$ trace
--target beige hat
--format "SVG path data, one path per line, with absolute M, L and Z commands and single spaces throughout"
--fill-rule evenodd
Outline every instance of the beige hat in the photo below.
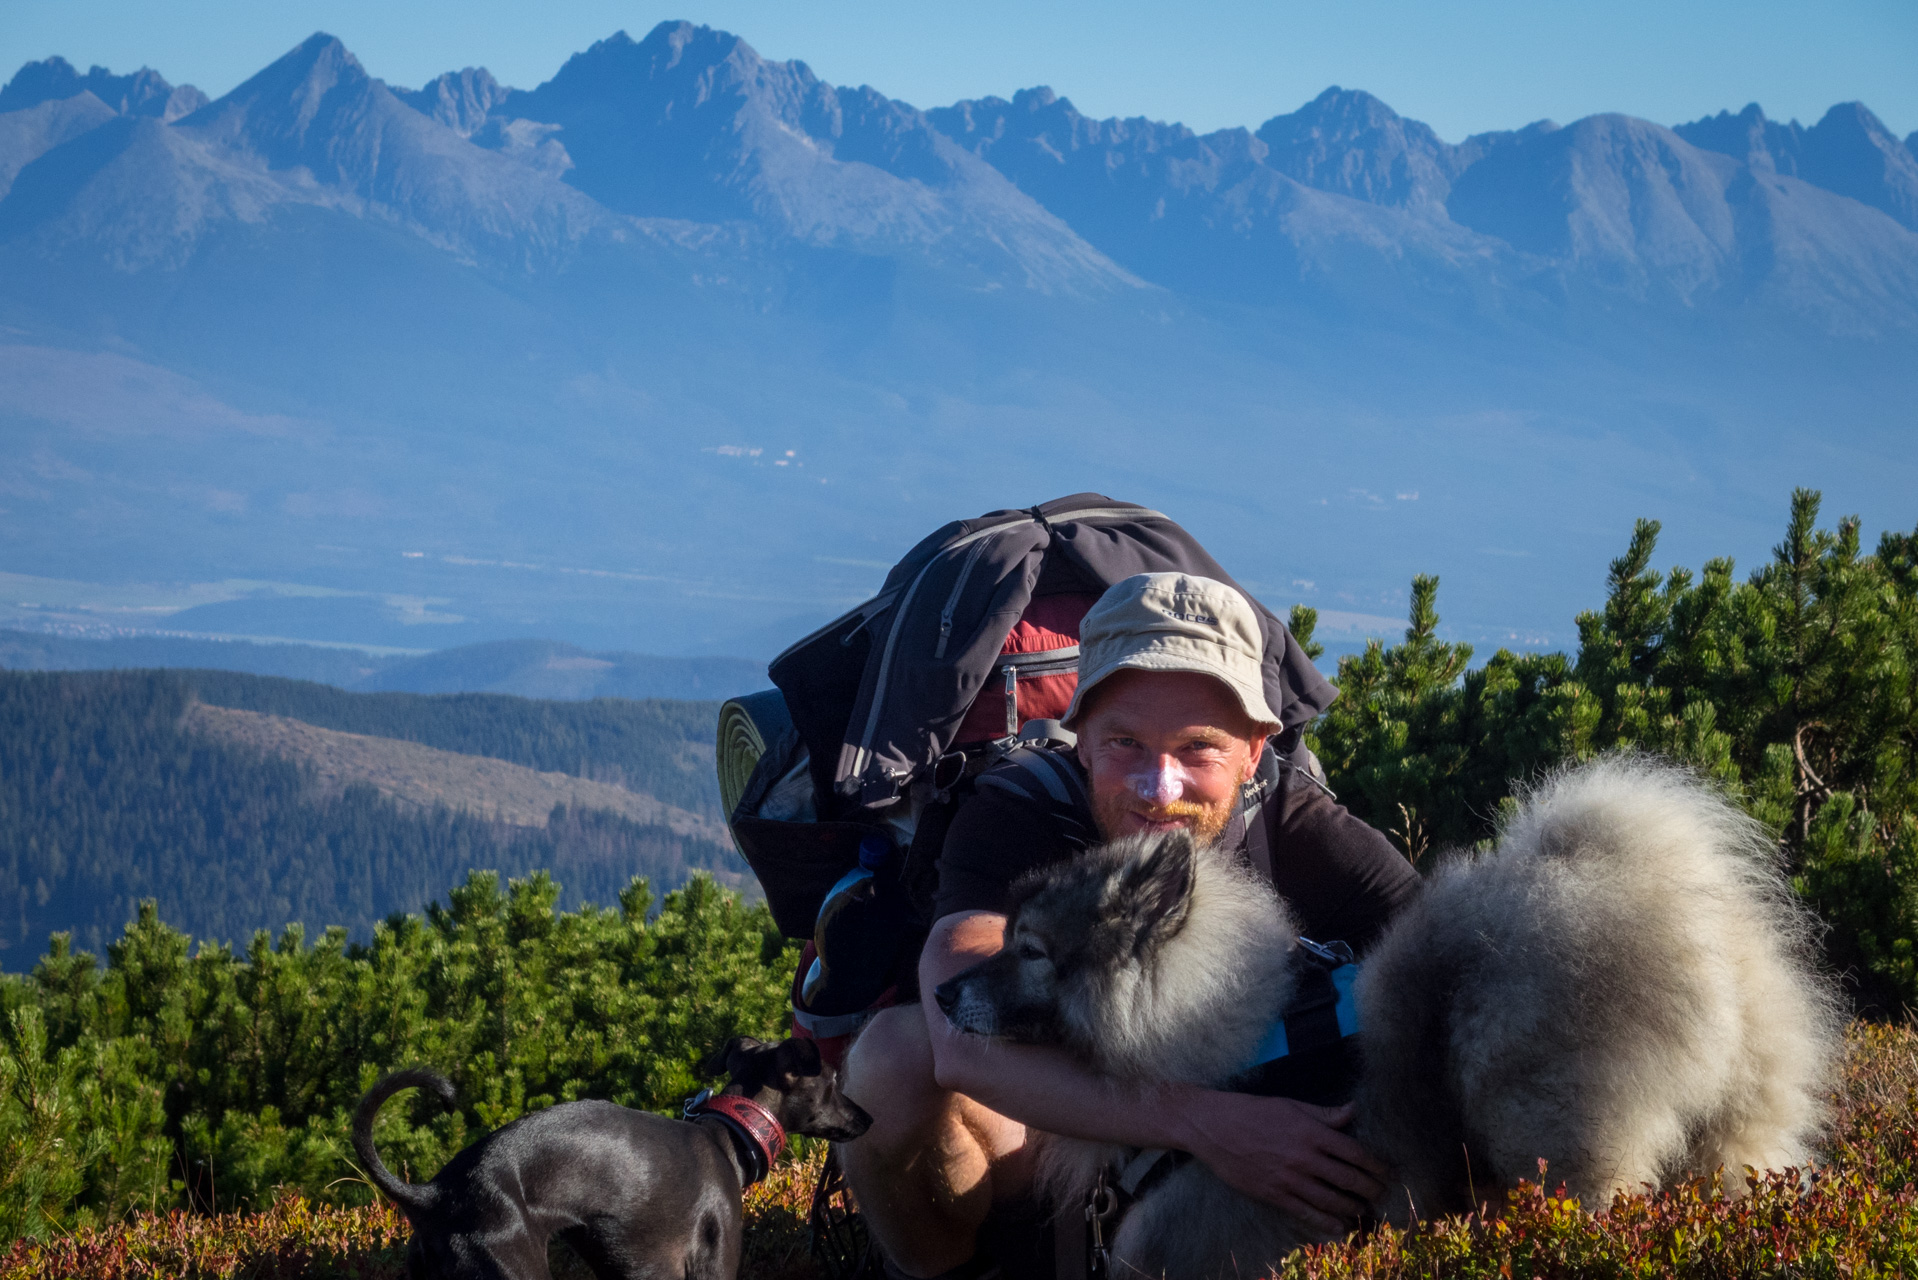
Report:
M 1263 641 L 1257 614 L 1248 600 L 1235 588 L 1213 579 L 1176 572 L 1137 574 L 1111 586 L 1085 616 L 1080 627 L 1079 681 L 1062 723 L 1073 729 L 1089 692 L 1101 681 L 1120 670 L 1187 672 L 1211 676 L 1226 685 L 1236 696 L 1249 719 L 1276 729 L 1282 724 L 1265 699 L 1262 669 Z

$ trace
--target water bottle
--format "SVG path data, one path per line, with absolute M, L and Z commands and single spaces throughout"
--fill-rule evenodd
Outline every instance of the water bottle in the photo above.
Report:
M 894 981 L 901 947 L 912 928 L 912 912 L 899 876 L 898 858 L 892 842 L 884 835 L 871 834 L 860 842 L 857 866 L 841 877 L 827 894 L 817 917 L 814 939 L 816 956 L 801 985 L 800 998 L 808 1013 L 826 1018 L 866 1010 Z

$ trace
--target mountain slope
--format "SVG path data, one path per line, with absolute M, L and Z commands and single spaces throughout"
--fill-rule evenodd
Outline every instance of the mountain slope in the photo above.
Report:
M 499 119 L 553 125 L 571 163 L 564 180 L 609 208 L 636 215 L 715 223 L 746 221 L 809 245 L 873 252 L 914 251 L 939 267 L 996 280 L 1011 276 L 1041 290 L 1102 290 L 1127 284 L 1124 276 L 992 170 L 933 130 L 921 113 L 867 89 L 837 89 L 818 80 L 803 63 L 769 63 L 736 36 L 686 23 L 666 23 L 637 43 L 621 32 L 569 60 L 550 81 L 529 92 L 510 93 L 494 108 Z
M 521 640 L 467 646 L 396 661 L 359 680 L 353 687 L 369 691 L 393 690 L 417 693 L 489 692 L 544 699 L 611 698 L 671 698 L 722 699 L 769 687 L 764 664 L 736 658 L 664 658 L 620 652 L 593 652 L 551 641 Z
M 1332 87 L 1294 113 L 1272 117 L 1257 129 L 1256 138 L 1268 148 L 1263 162 L 1307 185 L 1375 203 L 1420 209 L 1435 214 L 1443 208 L 1452 183 L 1486 145 L 1482 140 L 1455 147 L 1442 141 L 1427 125 L 1401 116 L 1372 94 Z
M 619 786 L 716 820 L 721 818 L 713 761 L 717 705 L 706 702 L 599 700 L 583 703 L 561 703 L 482 693 L 428 695 L 394 692 L 350 692 L 314 683 L 217 671 L 192 671 L 174 675 L 205 704 L 288 719 L 343 733 L 399 740 L 458 754 L 502 760 L 541 772 L 558 772 Z
M 1149 280 L 1177 289 L 1260 304 L 1289 301 L 1311 284 L 1348 296 L 1388 299 L 1403 290 L 1468 291 L 1512 260 L 1502 247 L 1467 230 L 1400 208 L 1322 189 L 1268 164 L 1269 143 L 1240 128 L 1200 136 L 1183 127 L 1142 120 L 1092 120 L 1046 88 L 1022 91 L 1011 101 L 989 97 L 929 112 L 928 120 L 999 169 L 1104 251 Z M 1329 180 L 1334 166 L 1314 167 L 1301 146 L 1288 157 L 1307 175 Z
M 116 112 L 91 94 L 82 93 L 68 98 L 46 101 L 0 114 L 0 199 L 4 199 L 19 171 L 48 151 L 86 133 L 115 118 Z
M 637 230 L 557 182 L 467 142 L 454 131 L 409 108 L 366 72 L 337 39 L 317 34 L 230 93 L 181 122 L 179 127 L 225 155 L 243 158 L 301 188 L 317 187 L 332 196 L 365 201 L 376 215 L 397 218 L 413 233 L 455 252 L 523 266 L 556 265 L 579 240 L 596 235 L 619 240 Z
M 1732 156 L 1758 169 L 1797 177 L 1885 212 L 1907 229 L 1918 231 L 1918 157 L 1909 138 L 1903 144 L 1860 102 L 1836 104 L 1809 131 L 1794 121 L 1784 125 L 1768 119 L 1755 102 L 1734 116 L 1727 112 L 1675 127 L 1674 131 L 1694 145 Z
M 710 701 L 770 687 L 763 662 L 731 657 L 665 657 L 616 651 L 589 651 L 555 641 L 509 640 L 447 649 L 416 656 L 376 656 L 359 648 L 159 635 L 130 635 L 99 639 L 78 639 L 50 634 L 0 629 L 0 668 L 19 670 L 182 669 L 223 671 L 319 682 L 354 691 L 424 694 L 488 693 L 549 700 L 601 699 Z
M 557 772 L 543 772 L 488 757 L 441 750 L 406 741 L 320 728 L 291 718 L 196 703 L 189 704 L 181 722 L 186 731 L 293 761 L 309 769 L 317 794 L 334 799 L 358 783 L 404 805 L 429 811 L 439 806 L 515 827 L 546 828 L 555 806 L 612 813 L 640 825 L 660 827 L 725 848 L 732 844 L 726 825 L 618 786 Z
M 1673 131 L 1623 116 L 1596 116 L 1502 146 L 1460 174 L 1446 206 L 1450 215 L 1466 225 L 1556 263 L 1568 285 L 1591 279 L 1637 298 L 1657 294 L 1689 306 L 1720 298 L 1747 306 L 1760 301 L 1860 332 L 1907 329 L 1918 315 L 1918 239 L 1873 209 L 1775 171 L 1767 172 L 1691 146 Z

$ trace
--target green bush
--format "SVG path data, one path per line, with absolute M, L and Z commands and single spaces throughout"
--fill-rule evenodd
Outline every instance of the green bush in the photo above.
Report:
M 1900 1010 L 1918 1000 L 1918 635 L 1918 534 L 1884 534 L 1874 555 L 1862 553 L 1857 519 L 1818 529 L 1819 494 L 1801 490 L 1793 498 L 1787 532 L 1770 561 L 1739 582 L 1729 560 L 1711 560 L 1701 574 L 1651 569 L 1659 525 L 1641 520 L 1624 555 L 1612 563 L 1604 607 L 1580 616 L 1577 655 L 1496 653 L 1482 668 L 1470 670 L 1471 647 L 1437 639 L 1436 578 L 1415 578 L 1409 627 L 1399 645 L 1373 644 L 1339 663 L 1340 698 L 1308 734 L 1342 800 L 1420 863 L 1432 849 L 1471 845 L 1490 837 L 1516 786 L 1562 763 L 1621 748 L 1655 752 L 1680 760 L 1722 784 L 1774 831 L 1799 893 L 1828 921 L 1827 950 L 1865 1010 Z M 1293 628 L 1310 645 L 1315 613 L 1295 609 Z
M 697 1087 L 699 1059 L 732 1034 L 777 1035 L 796 954 L 780 937 L 763 905 L 749 907 L 702 875 L 667 897 L 655 916 L 645 881 L 634 881 L 614 909 L 554 910 L 559 888 L 543 872 L 501 888 L 496 875 L 478 872 L 422 916 L 395 916 L 377 927 L 369 945 L 351 946 L 338 928 L 310 943 L 298 927 L 256 936 L 244 955 L 191 940 L 162 923 L 149 901 L 100 965 L 58 935 L 34 973 L 0 983 L 0 1085 L 0 1231 L 33 1237 L 116 1219 L 131 1209 L 225 1209 L 267 1205 L 276 1187 L 297 1188 L 313 1200 L 365 1204 L 371 1192 L 350 1176 L 347 1122 L 359 1095 L 387 1070 L 420 1063 L 442 1070 L 458 1087 L 462 1109 L 451 1116 L 419 1098 L 397 1100 L 380 1115 L 379 1140 L 388 1164 L 421 1179 L 466 1143 L 530 1110 L 588 1096 L 664 1111 Z

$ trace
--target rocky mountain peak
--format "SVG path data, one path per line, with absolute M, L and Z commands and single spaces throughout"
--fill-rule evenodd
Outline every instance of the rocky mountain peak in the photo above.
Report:
M 1332 86 L 1297 111 L 1269 119 L 1255 135 L 1269 150 L 1265 163 L 1304 184 L 1380 204 L 1431 210 L 1443 206 L 1453 180 L 1464 166 L 1458 149 L 1443 142 L 1424 123 L 1404 118 L 1371 93 Z
M 444 73 L 417 91 L 394 89 L 395 96 L 413 108 L 445 125 L 461 135 L 470 137 L 484 126 L 490 113 L 513 93 L 512 89 L 499 84 L 487 69 L 469 67 L 456 72 Z
M 1918 230 L 1918 156 L 1910 140 L 1900 142 L 1867 107 L 1857 101 L 1835 105 L 1809 130 L 1795 120 L 1784 124 L 1768 119 L 1757 103 L 1749 104 L 1736 115 L 1726 112 L 1674 127 L 1674 132 L 1696 147 L 1732 156 L 1759 171 L 1794 176 L 1879 209 L 1909 229 Z
M 368 191 L 374 170 L 383 166 L 389 171 L 402 160 L 392 148 L 398 139 L 381 140 L 387 126 L 416 122 L 416 130 L 434 128 L 399 102 L 383 83 L 371 77 L 339 39 L 323 32 L 315 34 L 222 97 L 179 123 L 207 144 L 251 155 L 271 170 L 305 168 L 322 182 Z
M 171 86 L 159 73 L 144 67 L 134 73 L 116 76 L 103 66 L 92 66 L 83 77 L 63 58 L 56 56 L 37 62 L 28 62 L 0 92 L 0 113 L 25 109 L 46 101 L 60 101 L 88 91 L 119 114 L 157 117 L 169 122 L 205 105 L 207 98 L 193 85 Z
M 1768 119 L 1758 103 L 1751 103 L 1735 115 L 1727 111 L 1687 124 L 1675 125 L 1674 132 L 1694 146 L 1731 156 L 1758 169 L 1796 176 L 1799 172 L 1806 130 L 1796 121 L 1781 123 Z
M 1805 135 L 1804 177 L 1809 181 L 1883 210 L 1907 228 L 1918 231 L 1918 157 L 1895 137 L 1863 103 L 1852 102 L 1835 105 Z

